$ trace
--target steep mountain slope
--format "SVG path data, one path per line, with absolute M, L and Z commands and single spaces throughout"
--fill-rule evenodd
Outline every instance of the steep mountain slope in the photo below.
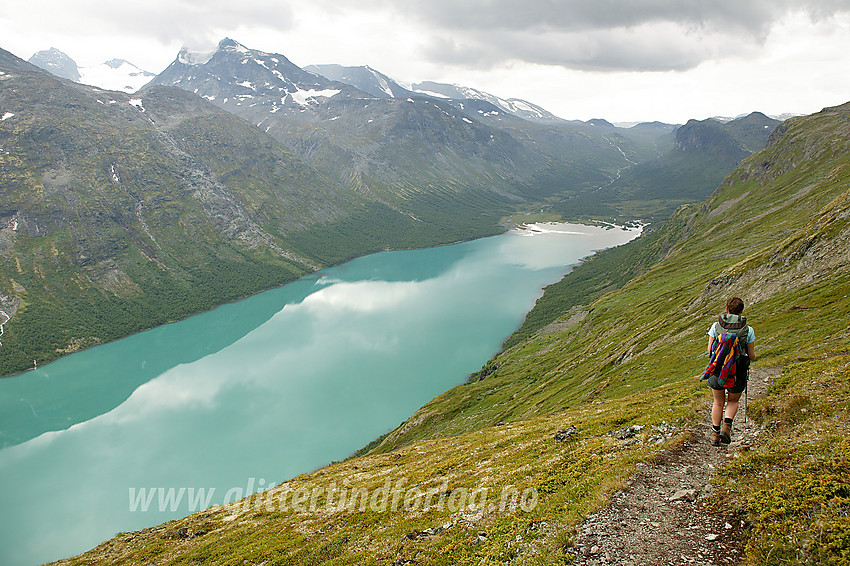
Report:
M 628 282 L 623 289 L 593 303 L 586 312 L 574 312 L 496 358 L 499 370 L 482 381 L 446 394 L 446 401 L 467 403 L 488 416 L 462 422 L 485 423 L 554 409 L 595 398 L 621 395 L 637 384 L 626 375 L 658 363 L 658 374 L 668 367 L 695 374 L 702 361 L 686 354 L 704 351 L 703 341 L 684 342 L 651 332 L 654 321 L 663 319 L 674 328 L 673 337 L 702 336 L 701 325 L 722 303 L 726 294 L 740 294 L 749 305 L 747 313 L 765 326 L 763 309 L 773 309 L 784 300 L 794 305 L 801 286 L 823 288 L 829 295 L 840 292 L 848 255 L 840 247 L 848 227 L 840 207 L 827 228 L 816 228 L 818 218 L 847 196 L 848 180 L 842 173 L 847 164 L 850 143 L 843 122 L 850 113 L 850 104 L 809 117 L 792 120 L 778 129 L 767 149 L 746 159 L 704 204 L 681 207 L 662 227 L 618 250 L 608 250 L 621 263 L 642 263 L 646 273 Z M 784 256 L 786 248 L 813 237 L 811 231 L 825 229 L 832 234 L 826 250 L 807 261 L 818 266 L 805 281 L 797 279 L 807 263 L 802 256 L 780 261 L 769 258 Z M 815 328 L 798 329 L 792 339 L 794 345 L 814 338 Z M 484 406 L 473 402 L 480 388 L 491 394 L 506 388 Z M 653 350 L 669 345 L 668 361 L 652 360 Z M 525 392 L 522 401 L 501 404 L 497 401 L 520 391 Z M 522 382 L 521 375 L 534 375 L 534 387 Z M 780 308 L 772 313 L 782 318 L 789 311 Z M 581 276 L 581 267 L 565 279 Z M 415 434 L 416 428 L 406 427 L 405 435 Z M 463 427 L 460 420 L 444 422 Z M 772 357 L 760 349 L 759 357 Z M 812 154 L 830 158 L 809 159 Z M 425 406 L 423 415 L 435 409 Z M 823 275 L 815 284 L 815 273 Z
M 499 355 L 467 384 L 440 395 L 361 456 L 294 479 L 253 497 L 134 534 L 124 534 L 69 563 L 148 561 L 172 565 L 205 560 L 341 564 L 368 561 L 387 564 L 563 563 L 572 559 L 576 524 L 626 486 L 638 463 L 679 442 L 705 421 L 707 393 L 696 377 L 705 365 L 705 331 L 730 294 L 741 295 L 747 304 L 745 312 L 756 330 L 757 366 L 782 365 L 782 375 L 751 411 L 766 427 L 760 442 L 717 473 L 714 504 L 730 509 L 751 526 L 746 559 L 752 564 L 839 563 L 846 560 L 847 502 L 850 498 L 849 316 L 850 266 L 850 103 L 808 117 L 790 120 L 777 129 L 765 150 L 745 159 L 705 203 L 683 207 L 661 227 L 634 245 L 657 259 L 645 274 Z M 637 532 L 647 525 L 628 525 Z

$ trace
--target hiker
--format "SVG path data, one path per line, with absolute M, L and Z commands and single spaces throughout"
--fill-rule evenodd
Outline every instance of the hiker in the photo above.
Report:
M 738 410 L 740 397 L 747 387 L 748 368 L 751 362 L 755 360 L 754 346 L 755 336 L 753 329 L 747 325 L 745 317 L 741 316 L 744 309 L 744 302 L 738 297 L 732 297 L 727 300 L 725 312 L 712 325 L 708 332 L 708 351 L 710 357 L 716 348 L 720 346 L 720 338 L 724 333 L 737 335 L 740 344 L 739 357 L 735 362 L 735 373 L 730 376 L 723 376 L 711 366 L 705 371 L 708 376 L 708 384 L 713 393 L 712 422 L 712 430 L 709 437 L 712 445 L 717 446 L 721 443 L 727 444 L 731 442 L 731 431 L 734 418 Z M 734 379 L 734 385 L 730 387 L 720 380 L 724 377 Z

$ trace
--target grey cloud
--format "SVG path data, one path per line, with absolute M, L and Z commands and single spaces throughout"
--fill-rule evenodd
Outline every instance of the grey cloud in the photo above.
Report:
M 117 2 L 106 4 L 94 2 L 79 3 L 70 10 L 65 2 L 54 7 L 50 0 L 34 0 L 43 7 L 38 11 L 43 27 L 58 29 L 81 29 L 86 35 L 95 37 L 121 35 L 145 37 L 154 37 L 164 42 L 187 42 L 193 44 L 209 43 L 220 30 L 231 30 L 240 25 L 259 25 L 280 30 L 289 29 L 293 24 L 294 18 L 292 9 L 287 3 L 279 2 L 270 3 L 265 0 L 241 0 L 237 3 L 230 0 L 149 0 L 145 2 Z
M 821 19 L 840 12 L 850 12 L 850 0 L 717 0 L 709 2 L 702 0 L 534 0 L 412 0 L 404 3 L 391 2 L 386 5 L 426 26 L 434 36 L 425 48 L 425 55 L 434 61 L 471 66 L 485 66 L 513 60 L 603 71 L 653 71 L 686 70 L 712 58 L 747 54 L 766 40 L 772 24 L 791 11 L 803 11 L 813 19 Z M 372 5 L 385 3 L 380 0 L 373 0 Z
M 452 29 L 522 29 L 542 26 L 564 30 L 610 29 L 618 27 L 631 27 L 654 22 L 670 22 L 687 26 L 737 28 L 755 31 L 764 29 L 789 10 L 805 11 L 819 17 L 850 9 L 850 0 L 629 0 L 480 0 L 411 0 L 403 3 L 389 2 L 395 9 L 439 26 Z
M 737 41 L 730 35 L 702 35 L 669 25 L 663 26 L 644 26 L 632 29 L 598 30 L 575 32 L 549 31 L 545 32 L 507 31 L 498 33 L 498 41 L 493 41 L 493 34 L 481 31 L 465 34 L 463 38 L 438 36 L 426 46 L 426 54 L 430 59 L 448 64 L 469 65 L 481 68 L 491 67 L 505 61 L 518 60 L 582 70 L 605 71 L 682 71 L 695 67 L 706 59 L 746 53 L 754 49 L 756 44 Z

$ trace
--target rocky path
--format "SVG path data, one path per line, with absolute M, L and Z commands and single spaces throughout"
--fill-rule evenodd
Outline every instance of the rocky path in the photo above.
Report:
M 738 563 L 742 557 L 746 526 L 739 516 L 711 514 L 702 506 L 712 490 L 710 482 L 715 470 L 739 451 L 747 449 L 759 440 L 760 427 L 750 419 L 744 422 L 745 411 L 743 399 L 734 425 L 731 445 L 711 446 L 707 438 L 709 429 L 708 422 L 677 448 L 666 451 L 651 464 L 639 464 L 639 472 L 629 480 L 627 489 L 615 494 L 609 506 L 588 518 L 580 527 L 575 543 L 576 566 L 616 565 L 621 566 L 694 565 L 719 566 Z M 778 368 L 754 368 L 750 374 L 749 393 L 750 401 L 764 392 L 770 379 L 779 374 Z

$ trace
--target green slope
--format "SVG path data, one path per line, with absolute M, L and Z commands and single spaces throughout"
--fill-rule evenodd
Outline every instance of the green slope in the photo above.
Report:
M 478 380 L 456 388 L 434 399 L 364 455 L 300 477 L 269 491 L 264 500 L 219 507 L 139 533 L 121 535 L 67 564 L 132 563 L 189 564 L 211 559 L 219 563 L 394 564 L 568 563 L 575 525 L 609 498 L 634 470 L 634 464 L 675 441 L 667 439 L 704 421 L 707 393 L 695 378 L 704 366 L 705 330 L 731 293 L 743 296 L 757 335 L 757 365 L 783 366 L 782 376 L 751 410 L 767 429 L 759 446 L 719 472 L 717 504 L 731 505 L 747 516 L 752 527 L 745 560 L 752 564 L 846 564 L 850 481 L 849 415 L 850 339 L 847 325 L 850 285 L 850 109 L 850 104 L 785 123 L 765 150 L 744 160 L 707 202 L 680 208 L 639 250 L 661 260 L 622 287 L 586 306 L 587 315 L 573 313 L 496 357 Z M 409 507 L 382 511 L 325 506 L 329 485 L 372 494 L 389 480 L 388 496 L 411 496 Z M 534 488 L 538 496 L 537 506 L 501 505 L 498 495 L 513 488 L 521 493 Z M 438 501 L 483 488 L 495 499 L 458 508 Z M 627 424 L 644 426 L 636 444 L 619 442 L 611 433 Z M 292 493 L 306 494 L 303 508 L 292 506 Z M 561 442 L 552 438 L 556 431 L 570 429 Z M 310 510 L 307 502 L 314 492 L 317 509 Z

